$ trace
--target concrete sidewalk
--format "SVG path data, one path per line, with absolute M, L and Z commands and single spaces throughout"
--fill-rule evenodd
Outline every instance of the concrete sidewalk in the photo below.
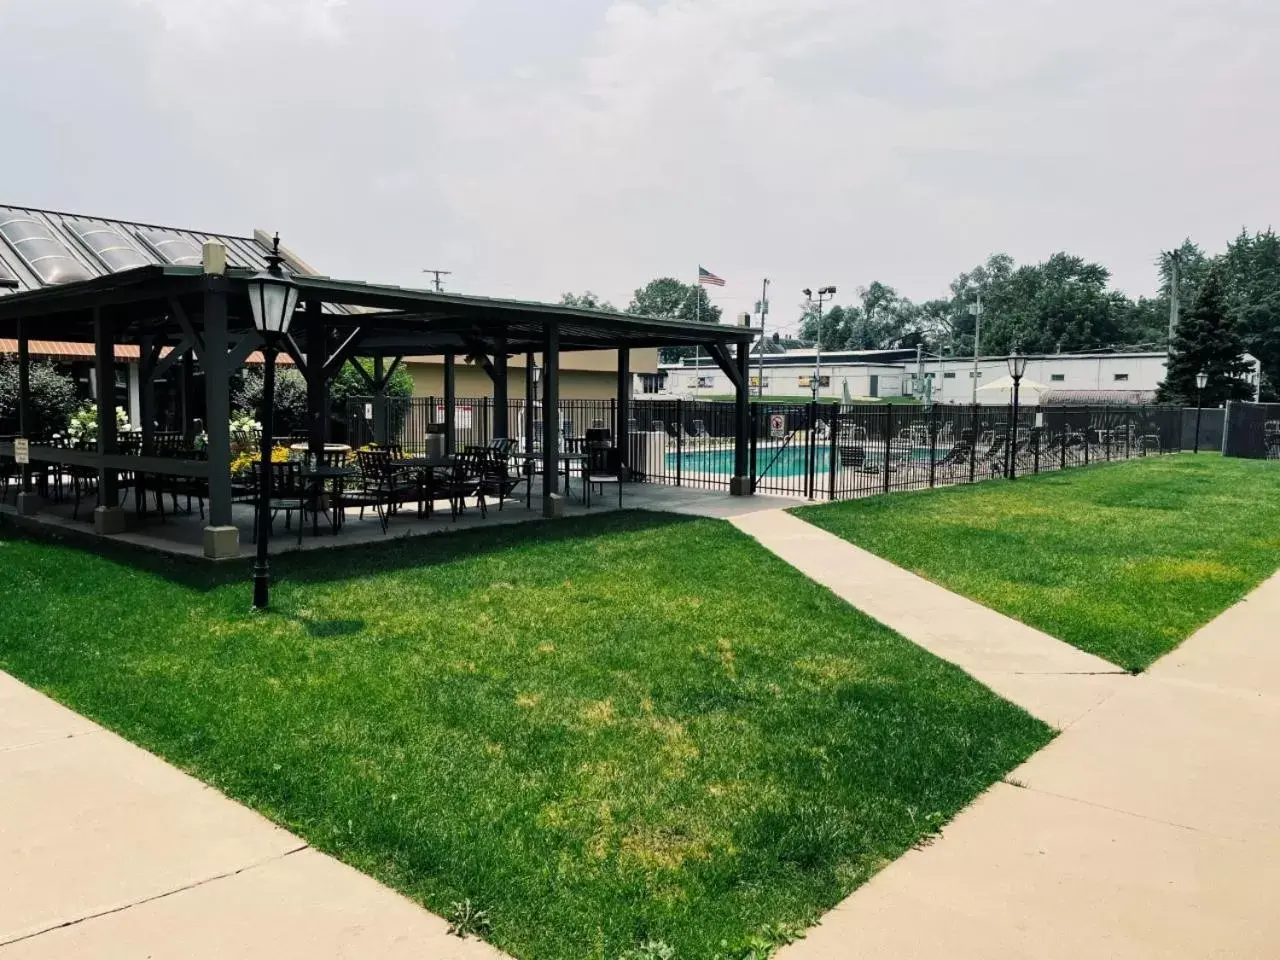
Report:
M 447 936 L 445 922 L 358 872 L 308 848 L 303 841 L 142 750 L 0 673 L 0 959 L 19 960 L 90 957 L 101 960 L 252 958 L 298 960 L 377 957 L 422 960 L 499 960 L 502 954 L 480 942 Z
M 924 579 L 779 509 L 731 518 L 733 524 L 813 580 L 825 586 L 852 605 L 940 657 L 960 667 L 992 690 L 1053 726 L 1064 728 L 1132 682 L 1132 678 L 1114 665 Z
M 1043 717 L 1068 727 L 1055 741 L 969 807 L 930 845 L 907 853 L 831 912 L 808 937 L 779 953 L 780 960 L 1076 960 L 1091 958 L 1263 958 L 1280 956 L 1280 767 L 1275 763 L 1280 715 L 1280 573 L 1139 677 L 1100 676 L 1077 684 L 1063 671 L 1083 662 L 1054 647 L 1040 634 L 1011 630 L 999 615 L 983 616 L 964 601 L 937 596 L 938 588 L 860 551 L 844 551 L 798 527 L 802 521 L 762 514 L 734 521 L 792 562 L 874 615 Z M 1039 671 L 1045 691 L 1026 682 L 1027 671 Z

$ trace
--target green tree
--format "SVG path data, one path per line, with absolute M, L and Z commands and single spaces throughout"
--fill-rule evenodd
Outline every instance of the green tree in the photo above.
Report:
M 74 381 L 60 372 L 50 362 L 34 361 L 29 366 L 30 410 L 33 422 L 28 427 L 27 434 L 31 437 L 41 437 L 65 431 L 70 417 L 77 407 L 78 399 Z M 0 423 L 2 432 L 13 434 L 18 432 L 19 378 L 18 362 L 12 356 L 0 357 Z
M 372 377 L 374 364 L 371 358 L 355 358 L 344 365 L 341 371 L 332 383 L 330 388 L 332 409 L 339 416 L 345 418 L 349 400 L 372 395 L 367 383 L 353 366 L 356 362 Z M 412 397 L 414 390 L 414 382 L 411 374 L 402 363 L 394 371 L 387 386 L 387 396 L 392 397 Z
M 307 386 L 305 378 L 296 367 L 277 364 L 275 380 L 273 436 L 284 436 L 296 430 L 306 429 L 307 420 Z M 233 381 L 231 393 L 231 406 L 233 411 L 252 412 L 257 420 L 262 421 L 264 409 L 263 404 L 264 372 L 262 366 L 244 367 L 237 381 Z
M 1230 399 L 1251 399 L 1254 389 L 1245 379 L 1251 370 L 1244 358 L 1245 346 L 1236 321 L 1228 307 L 1226 290 L 1219 267 L 1213 266 L 1200 286 L 1194 306 L 1182 314 L 1174 333 L 1172 348 L 1165 381 L 1159 386 L 1158 401 L 1190 405 L 1194 404 L 1197 396 L 1196 376 L 1201 370 L 1209 374 L 1209 382 L 1202 394 L 1205 405 L 1216 405 Z
M 1226 252 L 1218 259 L 1223 270 L 1229 303 L 1239 322 L 1241 332 L 1250 353 L 1260 361 L 1263 374 L 1262 392 L 1266 399 L 1274 399 L 1280 392 L 1280 238 L 1272 229 L 1251 236 L 1244 231 L 1228 245 Z
M 626 312 L 649 317 L 680 320 L 690 322 L 719 323 L 723 311 L 711 302 L 702 284 L 686 284 L 674 278 L 655 278 L 643 287 L 636 290 Z M 694 348 L 666 348 L 659 352 L 662 362 L 672 362 L 694 355 Z
M 560 303 L 569 307 L 607 312 L 618 312 L 617 308 L 607 300 L 602 301 L 594 292 L 588 290 L 579 295 L 569 292 L 562 294 Z

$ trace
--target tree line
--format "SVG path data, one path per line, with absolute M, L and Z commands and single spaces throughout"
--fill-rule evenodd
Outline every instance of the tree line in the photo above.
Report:
M 1243 231 L 1220 253 L 1212 256 L 1190 239 L 1155 262 L 1161 280 L 1157 296 L 1132 298 L 1112 288 L 1108 268 L 1063 251 L 1040 263 L 1019 265 L 1008 254 L 995 254 L 951 280 L 948 297 L 915 302 L 880 280 L 858 289 L 856 300 L 826 308 L 820 325 L 812 305 L 799 304 L 799 341 L 778 339 L 774 347 L 820 342 L 824 350 L 911 348 L 920 345 L 932 354 L 972 356 L 976 318 L 971 308 L 982 297 L 981 353 L 998 356 L 1016 349 L 1031 354 L 1104 350 L 1166 350 L 1169 346 L 1169 323 L 1175 258 L 1182 322 L 1172 342 L 1176 360 L 1169 379 L 1182 385 L 1165 392 L 1170 400 L 1193 401 L 1186 391 L 1189 365 L 1210 363 L 1218 372 L 1213 390 L 1217 400 L 1246 395 L 1241 364 L 1225 359 L 1228 352 L 1239 347 L 1261 360 L 1263 398 L 1280 396 L 1280 237 L 1271 229 L 1253 234 Z M 692 321 L 719 322 L 723 313 L 699 286 L 668 277 L 656 279 L 636 290 L 626 312 Z M 563 295 L 564 304 L 592 309 L 617 310 L 590 292 Z M 671 361 L 689 354 L 689 350 L 664 351 L 662 360 Z

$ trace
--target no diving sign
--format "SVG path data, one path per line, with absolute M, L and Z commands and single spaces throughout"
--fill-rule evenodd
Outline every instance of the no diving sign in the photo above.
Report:
M 13 445 L 15 462 L 18 464 L 29 464 L 30 460 L 29 440 L 24 438 L 19 438 L 14 440 Z
M 786 418 L 784 414 L 778 413 L 770 414 L 769 421 L 770 438 L 782 438 L 786 432 Z

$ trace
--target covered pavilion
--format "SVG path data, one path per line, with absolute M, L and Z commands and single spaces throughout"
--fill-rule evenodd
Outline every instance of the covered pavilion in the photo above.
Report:
M 204 555 L 215 559 L 239 555 L 238 532 L 232 521 L 230 375 L 265 345 L 254 324 L 247 291 L 256 270 L 228 265 L 222 244 L 206 242 L 201 265 L 146 265 L 99 277 L 0 296 L 0 338 L 13 338 L 18 344 L 20 436 L 27 438 L 31 463 L 59 463 L 98 471 L 99 504 L 94 513 L 95 531 L 108 535 L 125 529 L 117 476 L 122 472 L 198 478 L 208 482 L 208 522 L 204 530 Z M 281 347 L 307 380 L 308 443 L 319 454 L 328 438 L 329 387 L 346 363 L 360 357 L 374 360 L 371 373 L 355 363 L 375 399 L 381 397 L 403 356 L 442 356 L 444 363 L 444 429 L 448 453 L 454 449 L 454 368 L 458 357 L 480 364 L 494 383 L 495 437 L 509 436 L 507 358 L 527 354 L 526 370 L 533 370 L 534 354 L 542 356 L 542 396 L 535 399 L 533 378 L 526 377 L 526 402 L 542 401 L 542 510 L 549 517 L 560 513 L 559 358 L 561 351 L 614 350 L 618 358 L 616 445 L 628 450 L 630 349 L 694 346 L 705 350 L 736 387 L 733 494 L 749 495 L 749 348 L 758 331 L 748 327 L 680 322 L 531 302 L 492 299 L 293 274 L 300 300 L 290 330 Z M 109 383 L 117 345 L 136 345 L 141 355 L 141 455 L 125 454 L 119 449 L 111 391 L 99 390 L 97 450 L 65 449 L 25 435 L 31 425 L 29 388 L 30 342 L 37 339 L 93 344 L 98 383 Z M 180 363 L 203 371 L 208 459 L 179 459 L 154 455 L 154 382 Z M 28 515 L 40 509 L 29 471 L 24 472 L 17 510 Z M 14 458 L 15 443 L 0 441 L 0 457 Z

